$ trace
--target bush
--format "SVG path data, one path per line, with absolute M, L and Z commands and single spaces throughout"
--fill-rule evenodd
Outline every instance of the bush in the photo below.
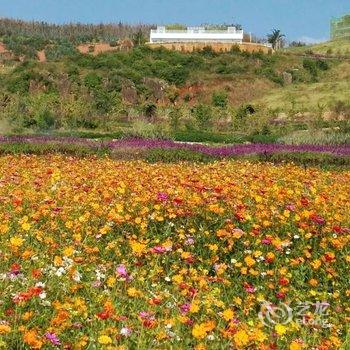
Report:
M 55 124 L 55 117 L 52 111 L 48 110 L 43 110 L 38 116 L 36 121 L 36 125 L 39 130 L 43 130 L 45 131 L 53 128 Z
M 248 104 L 246 105 L 241 105 L 236 112 L 235 116 L 238 120 L 242 120 L 246 119 L 249 115 L 254 114 L 256 111 L 253 105 Z
M 94 72 L 90 72 L 85 76 L 84 81 L 85 86 L 89 88 L 90 89 L 95 89 L 100 86 L 102 81 L 102 77 L 98 75 L 98 74 Z
M 158 124 L 154 124 L 140 120 L 136 120 L 133 124 L 132 127 L 125 136 L 132 137 L 136 137 L 146 139 L 166 139 L 170 138 L 170 135 L 168 131 L 164 125 Z
M 222 108 L 226 108 L 228 104 L 228 94 L 224 91 L 217 91 L 219 92 L 214 92 L 212 96 L 212 102 L 213 106 Z
M 192 112 L 197 122 L 198 126 L 199 126 L 205 129 L 209 127 L 209 125 L 212 119 L 212 111 L 209 105 L 200 104 L 194 107 Z

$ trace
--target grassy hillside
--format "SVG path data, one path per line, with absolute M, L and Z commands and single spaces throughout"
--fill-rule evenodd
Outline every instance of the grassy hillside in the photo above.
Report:
M 30 56 L 25 56 L 23 62 L 13 59 L 5 60 L 0 69 L 0 133 L 20 133 L 37 132 L 74 133 L 83 131 L 89 134 L 130 135 L 153 137 L 171 137 L 182 140 L 226 142 L 243 141 L 276 140 L 296 131 L 317 127 L 328 128 L 339 127 L 339 119 L 347 119 L 350 113 L 349 100 L 349 90 L 350 62 L 338 59 L 326 60 L 315 57 L 308 58 L 294 55 L 295 51 L 281 52 L 271 55 L 241 52 L 237 48 L 227 53 L 215 53 L 209 48 L 193 53 L 184 53 L 139 46 L 128 52 L 117 51 L 96 55 L 82 54 L 63 45 L 61 41 L 51 40 L 51 52 L 47 50 L 47 62 L 40 62 Z M 19 42 L 19 34 L 13 33 L 9 36 L 13 42 Z M 348 126 L 346 121 L 341 123 L 342 130 Z M 307 112 L 307 118 L 299 118 Z
M 289 112 L 293 110 L 299 112 L 326 111 L 340 101 L 349 101 L 350 97 L 350 61 L 345 61 L 324 73 L 322 77 L 316 81 L 307 83 L 303 82 L 285 87 L 275 89 L 264 95 L 258 102 L 266 105 L 273 109 L 279 109 L 285 112 Z
M 286 49 L 286 52 L 293 53 L 301 53 L 312 54 L 310 53 L 325 55 L 331 55 L 335 56 L 339 55 L 344 56 L 350 56 L 350 40 L 338 40 L 330 41 L 314 45 L 310 45 L 302 47 L 298 47 L 290 48 Z

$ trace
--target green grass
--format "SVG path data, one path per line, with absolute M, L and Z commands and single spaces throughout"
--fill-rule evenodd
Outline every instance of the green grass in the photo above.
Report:
M 332 55 L 336 56 L 339 55 L 350 56 L 350 40 L 333 40 L 335 41 L 330 41 L 314 45 L 310 45 L 303 47 L 295 47 L 286 49 L 285 52 L 290 53 L 311 53 L 327 55 Z
M 293 109 L 297 111 L 315 111 L 322 107 L 327 108 L 332 105 L 336 101 L 348 101 L 350 98 L 350 61 L 348 62 L 344 62 L 328 71 L 320 78 L 318 82 L 310 83 L 299 83 L 272 90 L 270 92 L 260 99 L 257 102 L 267 106 L 268 108 L 275 109 L 279 109 L 286 111 Z

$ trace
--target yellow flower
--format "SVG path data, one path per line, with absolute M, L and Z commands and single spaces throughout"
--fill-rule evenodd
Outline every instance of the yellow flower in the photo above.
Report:
M 223 311 L 222 314 L 223 318 L 227 321 L 231 321 L 232 320 L 234 316 L 234 312 L 230 309 L 227 309 Z
M 69 257 L 73 255 L 74 251 L 74 247 L 70 246 L 68 247 L 66 247 L 63 251 L 63 255 L 67 257 Z
M 98 338 L 98 342 L 103 345 L 107 345 L 112 343 L 112 339 L 108 336 L 106 335 L 102 335 Z
M 146 248 L 146 244 L 141 243 L 136 241 L 130 241 L 129 243 L 131 247 L 132 251 L 134 254 L 139 256 L 140 255 L 144 252 Z
M 199 310 L 200 306 L 199 306 L 200 304 L 198 300 L 195 300 L 195 302 L 194 300 L 190 306 L 190 312 L 193 313 L 197 313 Z
M 302 345 L 298 343 L 295 341 L 294 341 L 290 344 L 289 349 L 290 350 L 300 350 L 302 349 Z
M 254 337 L 256 341 L 260 342 L 264 342 L 267 338 L 266 334 L 262 331 L 263 330 L 258 329 L 254 332 Z
M 282 336 L 287 332 L 287 328 L 281 324 L 277 324 L 275 325 L 275 329 L 276 333 L 280 336 Z
M 199 343 L 201 344 L 196 345 L 194 349 L 197 350 L 206 350 L 207 348 L 203 343 Z
M 247 345 L 249 342 L 249 337 L 246 331 L 244 330 L 239 330 L 234 336 L 234 340 L 235 344 L 239 347 Z
M 251 256 L 246 256 L 244 260 L 247 266 L 250 267 L 254 265 L 255 265 L 256 262 L 255 261 Z
M 28 222 L 24 222 L 21 226 L 24 231 L 29 231 L 31 227 L 31 226 Z
M 15 236 L 10 238 L 10 244 L 15 247 L 19 247 L 22 246 L 25 240 L 22 238 L 18 236 Z
M 109 277 L 107 280 L 107 286 L 111 288 L 112 287 L 116 284 L 116 278 L 114 277 Z
M 11 327 L 5 324 L 0 324 L 0 334 L 5 334 L 10 332 L 11 331 Z
M 193 337 L 197 338 L 198 339 L 202 339 L 206 337 L 207 331 L 204 323 L 203 323 L 198 325 L 198 324 L 193 326 L 192 333 Z

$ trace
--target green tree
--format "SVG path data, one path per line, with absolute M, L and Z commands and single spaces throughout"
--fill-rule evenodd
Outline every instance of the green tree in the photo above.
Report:
M 268 41 L 271 45 L 272 44 L 273 49 L 279 49 L 283 47 L 283 39 L 285 36 L 286 35 L 282 34 L 281 30 L 273 29 L 271 34 L 269 34 L 267 35 Z

